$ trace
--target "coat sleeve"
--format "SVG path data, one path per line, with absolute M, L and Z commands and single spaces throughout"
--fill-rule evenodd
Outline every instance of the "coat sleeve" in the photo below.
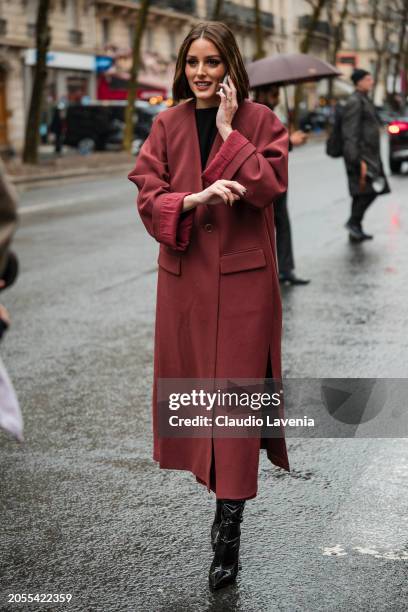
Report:
M 137 204 L 140 216 L 147 230 L 158 242 L 166 245 L 174 250 L 183 251 L 188 247 L 193 223 L 194 209 L 183 213 L 183 203 L 185 196 L 193 192 L 171 192 L 166 150 L 166 136 L 165 129 L 159 115 L 155 120 L 148 138 L 143 145 L 138 156 L 135 167 L 128 175 L 129 180 L 136 184 L 139 190 Z
M 360 163 L 361 157 L 360 147 L 361 143 L 361 105 L 358 99 L 350 98 L 343 111 L 342 118 L 343 157 L 348 165 L 358 167 Z
M 232 131 L 202 175 L 204 185 L 207 186 L 220 179 L 235 180 L 242 184 L 247 190 L 245 201 L 256 207 L 261 208 L 272 204 L 275 199 L 287 191 L 288 175 L 288 132 L 273 112 L 265 108 L 265 115 L 263 112 L 256 130 L 254 130 L 254 143 L 258 140 L 262 143 L 256 146 L 237 130 Z

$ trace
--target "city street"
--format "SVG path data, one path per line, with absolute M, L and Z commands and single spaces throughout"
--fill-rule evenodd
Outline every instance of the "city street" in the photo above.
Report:
M 70 604 L 19 604 L 25 610 L 215 612 L 406 611 L 408 598 L 408 441 L 404 439 L 288 439 L 290 474 L 271 465 L 262 452 L 258 498 L 248 502 L 242 526 L 242 568 L 236 585 L 212 595 L 208 589 L 208 570 L 213 557 L 208 536 L 216 502 L 190 473 L 160 470 L 153 461 L 150 408 L 157 245 L 145 230 L 135 209 L 136 189 L 125 177 L 107 177 L 103 180 L 63 184 L 25 192 L 21 199 L 21 221 L 14 245 L 22 263 L 18 285 L 0 297 L 12 316 L 12 326 L 2 344 L 2 356 L 18 393 L 25 421 L 25 442 L 22 446 L 0 433 L 1 526 L 0 545 L 0 610 L 15 610 L 16 604 L 7 603 L 11 593 L 72 593 Z M 284 328 L 283 367 L 285 378 L 332 377 L 406 378 L 408 374 L 407 268 L 408 254 L 408 174 L 390 178 L 392 194 L 378 198 L 366 216 L 365 229 L 376 236 L 373 241 L 351 246 L 343 226 L 350 208 L 343 161 L 326 157 L 323 142 L 313 142 L 291 153 L 289 199 L 297 275 L 313 280 L 307 287 L 283 287 Z

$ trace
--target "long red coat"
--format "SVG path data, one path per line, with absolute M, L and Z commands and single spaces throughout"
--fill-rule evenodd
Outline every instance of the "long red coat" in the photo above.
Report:
M 159 438 L 157 430 L 157 378 L 264 378 L 270 351 L 273 378 L 281 378 L 281 303 L 276 261 L 274 223 L 272 206 L 275 199 L 287 190 L 288 135 L 286 130 L 272 111 L 265 106 L 246 100 L 240 104 L 232 123 L 233 131 L 224 143 L 218 133 L 203 173 L 201 167 L 199 144 L 195 119 L 195 99 L 158 114 L 129 179 L 138 186 L 138 209 L 148 232 L 160 243 L 155 338 L 155 359 L 153 404 L 154 456 L 162 468 L 189 470 L 210 488 L 210 471 L 214 449 L 217 497 L 232 499 L 249 498 L 256 495 L 259 449 L 266 446 L 269 459 L 276 465 L 289 470 L 285 438 L 258 439 Z M 231 207 L 224 204 L 204 206 L 182 213 L 183 200 L 186 195 L 200 191 L 218 179 L 235 179 L 247 188 L 246 196 Z

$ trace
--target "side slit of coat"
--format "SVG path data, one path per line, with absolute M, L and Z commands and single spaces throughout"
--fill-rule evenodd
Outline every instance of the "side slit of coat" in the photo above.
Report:
M 265 374 L 265 380 L 269 379 L 273 379 L 273 374 L 272 363 L 270 345 L 268 349 L 268 354 L 266 367 Z M 268 439 L 264 437 L 261 437 L 260 442 L 260 449 L 267 449 L 268 441 Z M 264 413 L 265 415 L 265 410 Z
M 215 459 L 214 440 L 212 436 L 211 443 L 211 455 L 210 476 L 209 480 L 208 489 L 216 493 L 216 471 L 215 466 L 216 464 Z M 265 379 L 273 379 L 273 375 L 271 355 L 270 347 L 268 347 L 268 354 L 266 366 L 265 371 Z M 267 448 L 267 438 L 261 437 L 260 440 L 260 449 Z

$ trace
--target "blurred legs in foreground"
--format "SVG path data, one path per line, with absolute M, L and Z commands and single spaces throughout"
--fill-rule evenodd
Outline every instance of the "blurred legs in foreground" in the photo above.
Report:
M 0 161 L 0 291 L 7 289 L 15 282 L 18 274 L 18 259 L 9 247 L 17 225 L 16 194 L 6 177 L 3 166 Z M 23 441 L 23 420 L 15 391 L 3 363 L 0 357 L 0 427 L 20 441 Z M 0 303 L 0 342 L 10 323 L 10 317 L 6 308 Z

